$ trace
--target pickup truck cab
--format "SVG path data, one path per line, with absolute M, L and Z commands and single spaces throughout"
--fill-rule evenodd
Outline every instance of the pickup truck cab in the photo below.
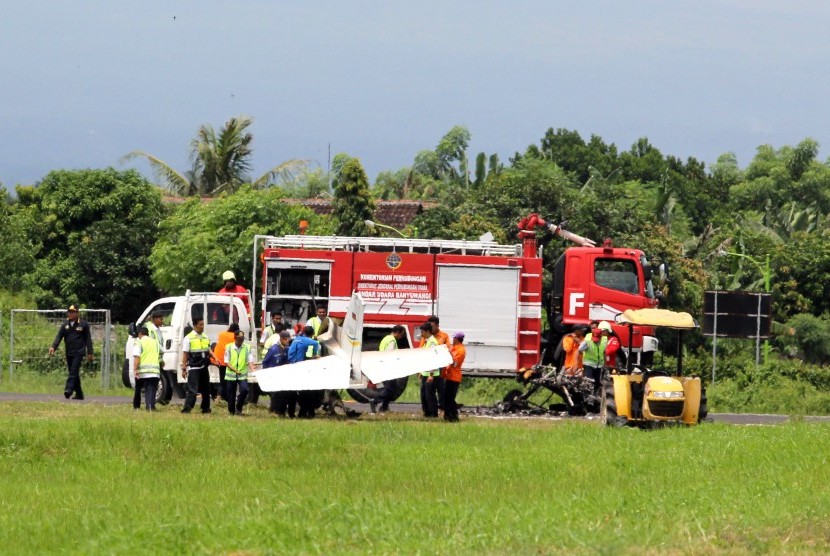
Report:
M 182 296 L 161 298 L 150 304 L 130 327 L 130 336 L 126 342 L 124 363 L 122 369 L 122 381 L 125 387 L 134 388 L 134 361 L 132 355 L 133 346 L 137 339 L 137 331 L 143 322 L 148 322 L 155 311 L 164 314 L 163 324 L 160 328 L 163 340 L 163 351 L 162 356 L 163 368 L 156 401 L 163 404 L 169 402 L 175 389 L 179 397 L 184 397 L 186 380 L 182 377 L 180 365 L 182 356 L 182 341 L 192 328 L 195 319 L 205 318 L 205 333 L 213 346 L 220 332 L 227 330 L 231 323 L 236 323 L 245 334 L 247 340 L 256 348 L 256 330 L 251 315 L 248 315 L 241 297 L 237 295 L 213 293 L 196 293 L 188 291 Z M 211 383 L 219 383 L 219 369 L 210 365 Z

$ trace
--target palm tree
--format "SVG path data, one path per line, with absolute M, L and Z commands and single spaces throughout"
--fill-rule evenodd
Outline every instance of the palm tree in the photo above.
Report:
M 132 151 L 123 157 L 122 162 L 139 157 L 145 158 L 165 185 L 172 193 L 185 196 L 212 196 L 225 191 L 232 192 L 244 183 L 251 183 L 254 188 L 265 188 L 282 178 L 290 177 L 294 171 L 305 166 L 305 161 L 292 159 L 272 168 L 256 180 L 250 181 L 252 134 L 246 131 L 253 121 L 249 116 L 240 116 L 229 119 L 217 134 L 210 124 L 201 125 L 196 136 L 191 143 L 190 150 L 191 169 L 182 174 L 157 157 L 140 150 Z

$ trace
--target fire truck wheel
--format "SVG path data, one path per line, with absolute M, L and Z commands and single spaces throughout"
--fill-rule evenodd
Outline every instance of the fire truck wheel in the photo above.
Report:
M 708 400 L 705 388 L 701 388 L 701 396 L 698 414 L 698 423 L 699 423 L 707 419 L 708 415 Z
M 363 389 L 348 389 L 347 392 L 352 398 L 359 403 L 369 403 L 374 400 L 379 400 L 382 390 L 375 388 L 367 388 Z M 405 377 L 393 380 L 384 382 L 384 388 L 392 387 L 392 395 L 389 401 L 394 401 L 398 399 L 407 387 L 409 377 Z
M 130 380 L 129 371 L 129 360 L 125 357 L 122 369 L 122 382 L 125 387 L 129 388 L 133 387 Z

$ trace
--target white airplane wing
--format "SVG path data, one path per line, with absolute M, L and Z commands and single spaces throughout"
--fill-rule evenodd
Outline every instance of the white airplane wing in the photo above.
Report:
M 348 362 L 341 358 L 333 355 L 316 359 L 312 359 L 280 366 L 262 369 L 254 372 L 260 388 L 265 392 L 304 390 L 344 389 L 349 387 L 351 366 Z
M 442 368 L 452 363 L 452 358 L 445 344 L 430 348 L 401 349 L 381 352 L 362 352 L 361 369 L 363 374 L 376 384 L 386 381 L 404 377 L 418 373 Z
M 377 384 L 390 380 L 444 367 L 452 363 L 451 355 L 445 345 L 429 348 L 405 349 L 382 352 L 361 352 L 365 302 L 357 292 L 352 295 L 342 327 L 333 323 L 327 332 L 317 338 L 328 351 L 328 356 L 272 368 L 264 369 L 254 372 L 261 389 L 266 392 L 293 390 L 343 389 L 365 387 L 368 379 Z

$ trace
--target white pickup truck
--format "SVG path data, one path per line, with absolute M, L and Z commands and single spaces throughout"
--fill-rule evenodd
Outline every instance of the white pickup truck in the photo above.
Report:
M 251 316 L 247 312 L 240 296 L 207 292 L 195 293 L 188 291 L 182 296 L 161 298 L 150 304 L 130 327 L 130 336 L 126 342 L 125 355 L 122 371 L 122 380 L 125 387 L 134 388 L 134 373 L 132 352 L 138 329 L 155 312 L 163 313 L 164 318 L 161 330 L 164 342 L 163 360 L 163 370 L 157 395 L 157 402 L 163 404 L 169 402 L 175 390 L 180 397 L 184 397 L 186 380 L 182 377 L 180 368 L 182 339 L 192 328 L 195 318 L 205 318 L 205 333 L 213 346 L 220 332 L 227 330 L 231 323 L 236 323 L 252 345 L 256 346 L 256 328 Z M 219 383 L 219 374 L 216 366 L 210 366 L 211 383 Z M 249 295 L 249 305 L 254 307 Z

